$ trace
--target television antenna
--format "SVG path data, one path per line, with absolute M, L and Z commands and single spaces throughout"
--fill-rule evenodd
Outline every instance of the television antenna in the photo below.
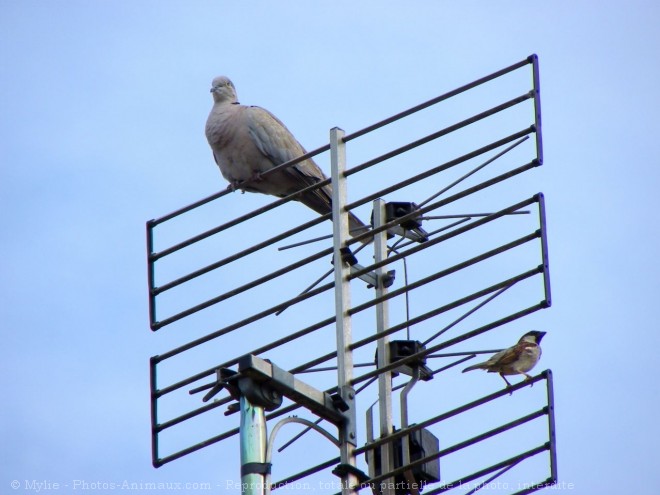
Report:
M 366 489 L 381 495 L 430 494 L 471 487 L 470 494 L 493 483 L 505 483 L 509 493 L 529 493 L 557 482 L 552 372 L 548 369 L 510 388 L 481 393 L 475 389 L 476 380 L 455 374 L 457 366 L 481 354 L 494 352 L 493 342 L 510 342 L 509 328 L 519 334 L 522 318 L 535 321 L 537 312 L 551 305 L 544 195 L 520 193 L 530 187 L 527 173 L 543 164 L 538 57 L 533 56 L 351 134 L 333 127 L 329 143 L 277 168 L 289 167 L 305 159 L 329 157 L 333 195 L 333 212 L 296 225 L 281 221 L 296 216 L 295 193 L 233 218 L 225 190 L 147 223 L 150 328 L 185 341 L 150 359 L 153 466 L 157 467 L 217 443 L 240 437 L 242 492 L 259 495 L 311 479 L 327 481 L 320 491 L 350 494 Z M 312 436 L 339 452 L 320 461 L 313 452 L 302 460 L 310 464 L 297 473 L 286 473 L 275 460 Z M 372 211 L 372 231 L 353 238 L 349 237 L 347 211 Z M 304 427 L 276 451 L 275 440 L 292 425 Z M 348 183 L 359 183 L 360 198 L 349 202 Z M 325 238 L 332 219 L 332 246 Z M 374 239 L 362 248 L 360 240 Z

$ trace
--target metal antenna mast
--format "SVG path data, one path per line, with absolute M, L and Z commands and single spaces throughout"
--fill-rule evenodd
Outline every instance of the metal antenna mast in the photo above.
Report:
M 346 180 L 345 176 L 346 160 L 345 144 L 343 140 L 345 132 L 338 128 L 333 128 L 330 133 L 331 153 L 331 175 L 333 187 L 333 245 L 336 329 L 337 342 L 338 384 L 339 395 L 349 407 L 348 421 L 339 427 L 340 454 L 341 464 L 346 467 L 341 474 L 342 494 L 347 495 L 356 493 L 357 479 L 351 468 L 356 468 L 356 460 L 354 452 L 356 445 L 356 436 L 355 391 L 352 386 L 353 372 L 353 359 L 351 347 L 352 337 L 351 318 L 348 312 L 351 306 L 349 281 L 350 265 L 345 262 L 348 234 L 348 217 L 344 207 L 346 203 Z
M 263 495 L 271 492 L 265 485 L 265 476 L 267 472 L 261 468 L 266 462 L 267 434 L 264 407 L 253 404 L 242 394 L 239 399 L 241 416 L 240 425 L 241 482 L 244 488 L 242 492 L 248 495 Z
M 392 371 L 385 371 L 378 376 L 378 394 L 380 429 L 380 437 L 385 438 L 392 434 L 393 430 L 392 411 Z M 386 298 L 387 290 L 385 280 L 388 275 L 384 263 L 375 270 L 378 283 L 376 287 L 376 298 L 381 301 L 376 306 L 376 334 L 382 334 L 389 326 L 389 304 Z M 374 262 L 379 265 L 388 258 L 387 237 L 387 231 L 382 231 L 375 236 L 374 243 Z M 377 369 L 385 368 L 390 362 L 389 336 L 385 335 L 377 341 Z M 394 468 L 394 462 L 392 444 L 383 444 L 380 449 L 381 472 L 391 472 Z M 387 223 L 385 201 L 378 199 L 373 202 L 374 227 L 378 228 Z M 394 495 L 394 491 L 386 479 L 381 495 Z

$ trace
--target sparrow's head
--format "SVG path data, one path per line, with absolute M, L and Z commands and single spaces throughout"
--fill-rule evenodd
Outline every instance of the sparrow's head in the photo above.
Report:
M 541 341 L 546 332 L 534 330 L 527 333 L 520 338 L 519 342 L 526 342 L 540 344 Z
M 230 103 L 234 103 L 237 102 L 237 96 L 235 87 L 231 80 L 225 76 L 220 76 L 213 79 L 212 86 L 210 91 L 212 94 L 215 102 L 221 102 L 226 101 Z

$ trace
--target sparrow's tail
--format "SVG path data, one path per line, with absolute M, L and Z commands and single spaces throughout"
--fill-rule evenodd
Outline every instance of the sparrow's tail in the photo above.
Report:
M 463 373 L 477 369 L 485 369 L 485 363 L 480 363 L 473 365 L 466 368 L 462 371 Z

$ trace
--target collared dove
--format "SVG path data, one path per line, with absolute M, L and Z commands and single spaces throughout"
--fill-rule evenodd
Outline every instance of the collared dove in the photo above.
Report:
M 213 78 L 211 90 L 214 102 L 206 124 L 206 136 L 213 153 L 214 158 L 224 178 L 230 183 L 229 188 L 284 197 L 328 178 L 311 158 L 262 178 L 262 173 L 306 153 L 304 149 L 280 120 L 262 107 L 239 105 L 235 88 L 230 79 L 224 76 Z M 304 194 L 295 198 L 321 215 L 331 212 L 332 188 L 329 184 Z M 370 229 L 354 215 L 349 212 L 349 232 L 354 236 L 368 231 Z

